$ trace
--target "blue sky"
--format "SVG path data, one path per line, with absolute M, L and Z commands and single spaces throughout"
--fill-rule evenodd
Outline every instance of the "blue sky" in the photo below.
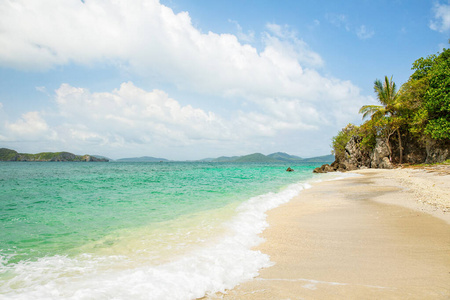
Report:
M 20 152 L 67 151 L 79 154 L 97 154 L 115 158 L 146 155 L 181 160 L 260 152 L 266 154 L 280 151 L 305 157 L 329 154 L 332 137 L 349 122 L 360 124 L 359 106 L 376 102 L 373 92 L 373 81 L 390 75 L 399 86 L 409 78 L 412 64 L 418 58 L 437 53 L 447 46 L 450 35 L 450 1 L 383 1 L 296 1 L 118 0 L 45 0 L 39 1 L 5 0 L 0 2 L 0 146 L 14 149 Z

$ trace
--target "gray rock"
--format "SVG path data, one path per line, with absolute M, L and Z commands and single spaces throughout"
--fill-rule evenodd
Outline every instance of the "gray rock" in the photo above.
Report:
M 370 167 L 373 168 L 391 169 L 394 167 L 389 159 L 389 149 L 386 143 L 383 139 L 379 138 L 376 140 L 376 144 L 374 149 L 371 155 Z

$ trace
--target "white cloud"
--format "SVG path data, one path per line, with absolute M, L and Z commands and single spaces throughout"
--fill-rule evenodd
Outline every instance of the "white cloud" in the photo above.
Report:
M 48 94 L 45 86 L 36 86 L 35 89 L 40 92 L 46 94 Z
M 65 119 L 61 127 L 68 130 L 74 139 L 83 139 L 112 136 L 110 132 L 120 136 L 126 142 L 145 143 L 149 141 L 160 141 L 177 145 L 186 145 L 196 141 L 210 141 L 221 142 L 233 140 L 251 139 L 256 136 L 272 136 L 283 130 L 316 130 L 321 122 L 331 115 L 327 114 L 322 116 L 311 104 L 295 99 L 280 99 L 266 98 L 259 101 L 259 108 L 252 112 L 245 113 L 240 111 L 230 118 L 226 119 L 212 112 L 207 112 L 189 105 L 181 106 L 178 101 L 171 98 L 164 92 L 159 90 L 145 91 L 128 82 L 121 85 L 120 89 L 105 93 L 92 93 L 86 89 L 73 87 L 64 83 L 56 92 L 56 100 L 59 114 Z M 92 132 L 86 132 L 89 128 Z
M 255 32 L 251 30 L 250 30 L 246 33 L 244 33 L 242 28 L 239 23 L 235 20 L 228 20 L 228 21 L 236 26 L 237 32 L 237 36 L 239 40 L 243 42 L 250 43 L 254 41 L 255 39 Z
M 32 1 L 19 0 L 14 2 L 7 1 L 0 3 L 0 65 L 18 68 L 49 68 L 56 65 L 69 63 L 90 64 L 101 61 L 127 65 L 132 71 L 144 76 L 155 76 L 176 85 L 180 88 L 213 95 L 241 95 L 273 93 L 280 90 L 292 96 L 302 94 L 298 80 L 309 80 L 301 77 L 305 67 L 316 67 L 324 65 L 321 57 L 314 52 L 287 27 L 274 24 L 267 24 L 268 32 L 263 35 L 265 47 L 260 53 L 251 45 L 242 45 L 235 35 L 227 34 L 203 33 L 194 27 L 188 14 L 184 12 L 175 15 L 170 8 L 161 5 L 157 0 L 117 1 L 88 1 L 84 4 L 78 0 L 58 1 L 54 0 Z
M 356 33 L 358 37 L 358 38 L 362 39 L 362 40 L 371 38 L 376 33 L 372 30 L 367 29 L 365 25 L 361 25 L 357 30 Z
M 155 90 L 148 92 L 141 89 L 128 82 L 121 85 L 120 89 L 105 93 L 92 93 L 86 89 L 73 87 L 64 83 L 56 92 L 56 101 L 59 113 L 64 117 L 63 128 L 78 129 L 70 131 L 73 139 L 95 139 L 101 136 L 102 143 L 107 143 L 111 137 L 114 141 L 118 135 L 124 142 L 143 143 L 150 141 L 178 144 L 188 143 L 192 140 L 211 139 L 226 139 L 229 134 L 227 128 L 223 126 L 221 119 L 213 113 L 194 108 L 189 105 L 182 106 L 163 91 Z
M 350 25 L 347 16 L 343 14 L 329 13 L 325 15 L 325 18 L 333 25 L 337 27 L 341 27 L 345 28 L 346 31 L 350 31 Z
M 365 25 L 361 25 L 358 27 L 353 26 L 348 19 L 347 15 L 341 14 L 330 13 L 325 15 L 326 18 L 330 24 L 339 28 L 343 28 L 347 31 L 356 34 L 357 37 L 362 40 L 371 38 L 375 33 L 375 31 L 367 28 L 366 27 Z
M 297 38 L 296 32 L 291 30 L 288 25 L 281 26 L 277 24 L 270 23 L 265 26 L 270 31 L 265 35 L 264 39 L 266 47 L 263 53 L 270 49 L 271 50 L 275 50 L 278 55 L 286 56 L 288 58 L 292 60 L 296 60 L 299 66 L 300 65 L 311 67 L 318 67 L 323 66 L 324 63 L 320 55 L 312 51 L 304 41 Z
M 311 30 L 315 30 L 314 29 L 320 26 L 320 24 L 321 24 L 319 20 L 315 19 L 312 23 L 312 24 L 307 27 Z
M 442 4 L 436 3 L 433 8 L 434 18 L 430 23 L 430 28 L 433 30 L 441 32 L 445 32 L 449 30 L 450 30 L 450 3 L 448 4 Z
M 269 97 L 253 99 L 254 105 L 250 112 L 236 111 L 226 118 L 215 113 L 179 103 L 162 90 L 146 91 L 137 87 L 131 81 L 110 92 L 91 92 L 87 89 L 63 84 L 55 92 L 55 107 L 50 109 L 53 113 L 28 112 L 15 122 L 6 122 L 2 132 L 1 141 L 42 141 L 51 141 L 53 148 L 77 150 L 81 153 L 106 153 L 130 151 L 134 153 L 149 154 L 180 158 L 179 149 L 183 149 L 192 156 L 193 149 L 202 149 L 203 156 L 209 156 L 214 149 L 220 149 L 220 155 L 238 149 L 245 151 L 258 151 L 263 143 L 268 144 L 279 136 L 297 135 L 302 132 L 321 132 L 322 128 L 336 130 L 351 119 L 351 110 L 358 110 L 362 100 L 358 93 L 350 83 L 344 83 L 331 90 L 325 85 L 321 96 L 335 100 L 327 102 L 305 101 L 300 98 L 282 97 L 277 98 Z M 325 84 L 332 87 L 336 84 L 331 80 Z M 198 150 L 195 158 L 202 158 Z M 274 145 L 275 149 L 281 146 Z
M 18 140 L 34 141 L 44 139 L 51 139 L 55 137 L 55 133 L 50 129 L 48 125 L 39 112 L 34 111 L 32 112 L 28 112 L 23 114 L 20 119 L 13 123 L 11 123 L 6 121 L 4 125 L 4 132 L 8 134 L 2 138 L 5 140 L 17 141 Z
M 320 55 L 315 52 L 288 25 L 266 24 L 266 32 L 262 33 L 262 51 L 242 42 L 255 38 L 251 31 L 245 34 L 237 22 L 238 35 L 226 34 L 204 33 L 194 27 L 187 12 L 176 13 L 156 0 L 114 1 L 45 0 L 39 1 L 16 0 L 12 1 L 0 1 L 0 66 L 30 70 L 44 70 L 69 63 L 90 65 L 102 63 L 124 66 L 135 75 L 150 78 L 158 77 L 160 81 L 217 101 L 242 101 L 248 103 L 248 111 L 233 110 L 227 119 L 212 111 L 181 104 L 162 90 L 144 91 L 130 82 L 122 84 L 119 89 L 103 93 L 91 92 L 87 89 L 64 84 L 56 91 L 56 115 L 29 113 L 5 127 L 9 133 L 26 134 L 26 126 L 34 126 L 35 135 L 52 139 L 57 135 L 59 141 L 65 145 L 96 145 L 105 149 L 123 147 L 145 149 L 155 148 L 165 151 L 171 147 L 202 147 L 204 151 L 244 144 L 258 149 L 262 138 L 270 138 L 282 133 L 287 135 L 297 131 L 330 131 L 334 134 L 340 127 L 353 120 L 360 106 L 370 101 L 361 95 L 359 89 L 349 82 L 322 75 L 319 71 L 325 64 Z M 332 21 L 349 29 L 346 16 L 338 15 Z M 45 92 L 45 88 L 37 87 L 38 91 Z

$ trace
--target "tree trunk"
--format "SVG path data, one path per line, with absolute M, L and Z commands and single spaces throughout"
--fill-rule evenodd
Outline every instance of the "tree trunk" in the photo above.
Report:
M 388 147 L 389 155 L 389 161 L 392 162 L 392 150 L 390 145 L 389 138 L 391 136 L 387 136 L 389 137 L 386 139 L 386 146 Z
M 391 130 L 393 131 L 388 132 L 390 131 L 387 132 L 386 144 L 388 148 L 389 152 L 389 160 L 392 164 L 392 149 L 390 143 L 390 138 L 395 132 L 395 130 Z
M 399 129 L 397 127 L 397 131 L 399 142 L 399 149 L 400 153 L 399 164 L 402 164 L 403 149 L 402 145 L 401 136 Z

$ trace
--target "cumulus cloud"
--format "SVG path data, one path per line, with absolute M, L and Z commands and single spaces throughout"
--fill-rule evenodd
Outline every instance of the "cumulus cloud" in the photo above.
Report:
M 56 92 L 56 101 L 58 113 L 64 121 L 61 126 L 72 138 L 81 140 L 94 139 L 98 136 L 115 139 L 118 134 L 124 142 L 145 143 L 149 141 L 158 141 L 179 145 L 185 145 L 197 140 L 221 142 L 233 140 L 239 141 L 258 136 L 273 136 L 283 130 L 289 129 L 296 130 L 316 130 L 320 122 L 331 115 L 320 116 L 316 108 L 307 103 L 293 99 L 277 99 L 269 98 L 261 100 L 259 110 L 251 112 L 238 111 L 229 118 L 225 118 L 212 112 L 193 107 L 189 105 L 183 106 L 162 90 L 154 90 L 149 92 L 137 87 L 132 82 L 126 82 L 112 92 L 92 93 L 87 89 L 73 87 L 64 83 Z M 64 137 L 68 134 L 59 134 Z
M 297 61 L 301 65 L 311 67 L 321 67 L 324 63 L 320 55 L 311 50 L 307 44 L 304 41 L 297 38 L 297 33 L 289 28 L 287 25 L 282 26 L 277 24 L 270 23 L 266 25 L 268 31 L 265 36 L 265 41 L 266 47 L 265 52 L 272 50 L 278 54 Z
M 159 90 L 146 91 L 136 86 L 131 82 L 127 82 L 110 92 L 92 92 L 84 88 L 74 87 L 68 84 L 62 84 L 55 92 L 53 113 L 35 112 L 24 113 L 19 120 L 5 123 L 0 140 L 7 141 L 50 141 L 59 143 L 61 149 L 72 149 L 77 146 L 80 151 L 94 149 L 90 151 L 110 152 L 114 149 L 132 149 L 144 154 L 149 148 L 156 149 L 163 156 L 176 149 L 202 146 L 206 152 L 216 148 L 228 149 L 238 145 L 243 149 L 258 149 L 262 140 L 269 140 L 281 134 L 318 131 L 322 128 L 334 128 L 341 122 L 348 122 L 348 107 L 356 108 L 360 105 L 358 93 L 349 83 L 332 91 L 325 88 L 323 97 L 335 98 L 334 102 L 324 102 L 306 101 L 299 98 L 281 97 L 277 98 L 267 97 L 254 102 L 258 105 L 250 112 L 237 111 L 226 117 L 188 105 L 182 105 L 163 91 Z M 329 81 L 330 87 L 335 83 Z
M 239 23 L 235 20 L 228 20 L 228 21 L 236 26 L 237 32 L 237 36 L 240 41 L 250 43 L 254 41 L 255 39 L 255 32 L 251 30 L 249 30 L 246 34 L 243 30 L 243 29 Z
M 433 30 L 441 32 L 445 32 L 450 30 L 450 3 L 446 4 L 442 4 L 436 3 L 433 8 L 434 18 L 430 23 L 430 28 Z
M 254 38 L 252 31 L 245 33 L 236 21 L 238 35 L 202 32 L 194 26 L 187 12 L 175 13 L 157 0 L 113 1 L 46 0 L 38 1 L 17 0 L 13 1 L 0 1 L 0 66 L 28 70 L 47 70 L 56 66 L 68 64 L 92 65 L 102 63 L 125 67 L 132 74 L 146 78 L 155 78 L 179 89 L 220 101 L 242 101 L 251 105 L 249 111 L 234 110 L 226 117 L 189 105 L 182 105 L 162 90 L 144 91 L 130 82 L 122 84 L 118 89 L 104 93 L 92 92 L 85 88 L 63 84 L 56 92 L 55 101 L 57 114 L 52 116 L 36 112 L 25 113 L 20 120 L 9 122 L 4 128 L 14 136 L 38 136 L 55 137 L 63 143 L 123 147 L 127 145 L 165 149 L 170 146 L 185 147 L 192 145 L 216 146 L 233 143 L 247 144 L 256 143 L 256 139 L 274 136 L 281 133 L 297 131 L 317 131 L 326 128 L 334 132 L 354 117 L 359 107 L 371 101 L 360 95 L 359 89 L 350 82 L 320 74 L 325 64 L 321 56 L 313 51 L 289 26 L 269 23 L 262 34 L 262 46 L 260 50 L 249 44 L 242 44 Z M 344 15 L 329 16 L 330 21 L 347 28 L 349 23 Z M 361 27 L 361 36 L 368 38 L 373 33 Z M 38 91 L 45 92 L 45 88 L 37 87 Z
M 183 144 L 195 139 L 226 139 L 229 134 L 228 130 L 222 123 L 221 119 L 212 112 L 206 112 L 188 105 L 182 106 L 175 100 L 171 98 L 164 92 L 160 90 L 155 90 L 148 92 L 136 87 L 132 82 L 122 83 L 120 88 L 111 92 L 93 93 L 86 89 L 73 87 L 64 83 L 56 92 L 56 101 L 59 113 L 64 117 L 64 123 L 62 127 L 70 129 L 70 134 L 73 139 L 96 139 L 103 138 L 96 142 L 107 143 L 109 139 L 116 140 L 118 135 L 123 142 L 144 143 L 151 141 L 158 142 Z
M 88 1 L 70 0 L 66 1 L 44 0 L 38 3 L 33 1 L 18 0 L 0 2 L 0 65 L 28 69 L 39 68 L 43 69 L 66 63 L 90 64 L 101 61 L 126 65 L 135 73 L 146 76 L 155 76 L 176 85 L 180 88 L 213 95 L 226 95 L 230 96 L 269 93 L 282 90 L 284 94 L 295 95 L 304 94 L 303 85 L 298 81 L 307 80 L 305 67 L 315 68 L 324 65 L 321 57 L 313 51 L 286 26 L 267 24 L 267 31 L 263 36 L 264 48 L 261 52 L 247 44 L 243 46 L 235 35 L 227 34 L 203 33 L 194 27 L 187 12 L 175 13 L 169 8 L 160 4 L 157 0 L 119 1 Z
M 55 137 L 55 133 L 50 129 L 48 125 L 39 112 L 34 111 L 23 114 L 20 119 L 15 122 L 10 123 L 6 121 L 4 125 L 5 132 L 7 137 L 3 136 L 3 139 L 12 141 L 19 140 L 34 141 L 44 139 L 51 139 Z

